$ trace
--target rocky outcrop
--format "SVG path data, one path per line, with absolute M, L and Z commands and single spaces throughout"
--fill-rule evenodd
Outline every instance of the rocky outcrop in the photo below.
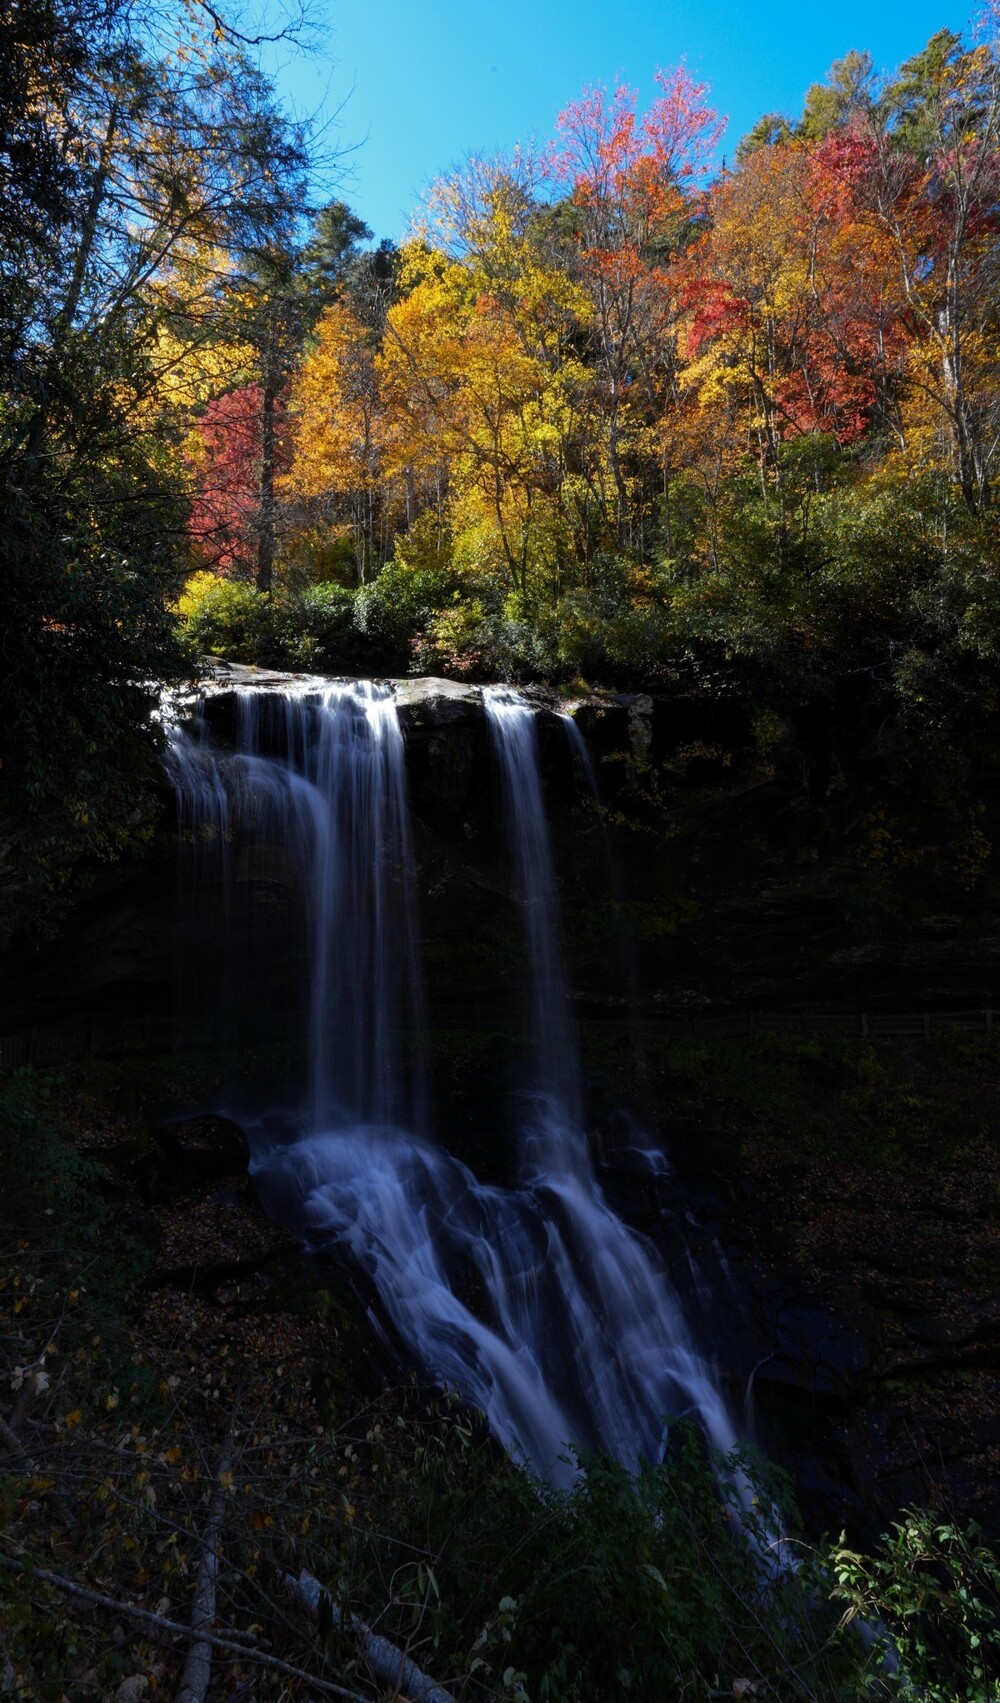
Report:
M 674 1058 L 674 1071 L 658 1078 L 659 1109 L 676 1167 L 665 1206 L 687 1226 L 686 1239 L 711 1300 L 697 1324 L 727 1369 L 733 1404 L 755 1417 L 761 1442 L 791 1470 L 814 1533 L 844 1527 L 859 1542 L 878 1536 L 906 1504 L 932 1505 L 946 1517 L 976 1518 L 994 1539 L 1000 1538 L 1000 1342 L 1000 1057 L 995 1042 L 940 1038 L 877 1051 L 772 1040 L 723 1048 L 714 1067 Z M 740 1100 L 739 1076 L 756 1085 Z
M 250 1162 L 250 1148 L 244 1129 L 233 1119 L 217 1114 L 208 1115 L 155 1125 L 150 1132 L 163 1162 L 161 1167 L 169 1183 L 179 1187 L 244 1175 Z

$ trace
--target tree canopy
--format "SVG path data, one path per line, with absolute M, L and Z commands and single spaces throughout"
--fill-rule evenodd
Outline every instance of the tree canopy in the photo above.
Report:
M 507 155 L 475 155 L 432 186 L 402 247 L 380 242 L 343 200 L 308 211 L 308 137 L 285 117 L 238 36 L 194 4 L 154 32 L 126 0 L 17 0 L 4 12 L 0 60 L 0 461 L 4 477 L 4 788 L 15 816 L 30 797 L 42 861 L 54 872 L 71 846 L 112 853 L 147 824 L 150 682 L 177 674 L 185 640 L 288 663 L 645 683 L 687 692 L 760 691 L 778 708 L 861 685 L 899 720 L 900 744 L 956 724 L 987 688 L 999 630 L 991 590 L 1000 417 L 996 209 L 1000 187 L 1000 56 L 990 25 L 968 40 L 946 29 L 890 76 L 855 50 L 808 90 L 800 117 L 766 113 L 719 168 L 722 127 L 705 88 L 682 69 L 658 73 L 645 101 L 629 86 L 588 87 L 557 116 L 549 143 Z M 233 581 L 261 600 L 235 637 L 223 614 L 247 603 Z

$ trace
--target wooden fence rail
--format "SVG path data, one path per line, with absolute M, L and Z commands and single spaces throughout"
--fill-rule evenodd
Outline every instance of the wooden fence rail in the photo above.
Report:
M 643 1025 L 652 1036 L 714 1042 L 742 1038 L 765 1032 L 828 1035 L 846 1039 L 926 1037 L 938 1028 L 987 1033 L 1000 1026 L 1000 1010 L 987 1007 L 954 1011 L 926 1011 L 913 1013 L 761 1012 L 686 1017 L 643 1015 Z M 90 1054 L 115 1055 L 129 1052 L 184 1053 L 209 1050 L 226 1044 L 222 1035 L 211 1028 L 185 1029 L 150 1016 L 48 1029 L 36 1028 L 14 1036 L 0 1037 L 0 1069 L 29 1065 L 54 1065 Z M 267 1025 L 273 1034 L 273 1012 Z

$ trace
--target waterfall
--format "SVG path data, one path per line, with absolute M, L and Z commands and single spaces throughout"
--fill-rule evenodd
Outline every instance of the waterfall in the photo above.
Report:
M 227 915 L 232 915 L 237 853 L 252 863 L 268 846 L 293 890 L 298 953 L 306 964 L 300 1021 L 305 1029 L 308 1066 L 294 1109 L 304 1130 L 365 1123 L 423 1125 L 424 1101 L 421 1062 L 401 1057 L 400 1032 L 420 1029 L 410 846 L 402 736 L 390 690 L 361 682 L 324 686 L 321 690 L 239 691 L 235 754 L 224 755 L 174 728 L 167 762 L 177 791 L 182 834 L 194 840 L 196 868 L 204 877 L 206 857 L 214 857 Z M 264 921 L 260 932 L 251 926 L 242 940 L 232 940 L 232 924 L 226 930 L 221 1004 L 267 1000 L 269 945 Z
M 690 1342 L 678 1300 L 653 1246 L 630 1230 L 605 1202 L 593 1169 L 582 1114 L 580 1074 L 558 944 L 556 886 L 540 782 L 535 714 L 530 705 L 506 688 L 487 688 L 483 695 L 501 772 L 512 854 L 524 915 L 530 968 L 532 1057 L 522 1140 L 522 1173 L 534 1208 L 543 1218 L 551 1235 L 550 1256 L 557 1279 L 549 1325 L 554 1336 L 569 1327 L 580 1390 L 598 1446 L 624 1461 L 656 1457 L 662 1445 L 665 1418 L 697 1417 L 714 1447 L 728 1453 L 737 1440 L 707 1367 Z
M 372 1285 L 385 1320 L 425 1372 L 479 1406 L 506 1449 L 558 1484 L 574 1476 L 567 1448 L 605 1451 L 630 1466 L 661 1453 L 666 1418 L 696 1417 L 714 1448 L 727 1453 L 736 1442 L 725 1406 L 687 1332 L 677 1296 L 654 1246 L 626 1226 L 607 1205 L 591 1164 L 583 1118 L 580 1073 L 559 946 L 557 891 L 541 790 L 534 712 L 509 691 L 486 690 L 485 703 L 505 801 L 514 880 L 523 914 L 529 972 L 525 1080 L 518 1106 L 520 1167 L 514 1187 L 488 1187 L 422 1132 L 420 1071 L 400 1050 L 400 1029 L 420 1027 L 403 741 L 391 691 L 354 682 L 306 691 L 241 695 L 237 753 L 226 758 L 174 735 L 172 770 L 187 820 L 222 844 L 235 835 L 280 841 L 300 897 L 307 971 L 308 1081 L 284 1110 L 249 1121 L 254 1175 L 267 1206 L 313 1249 L 344 1247 Z
M 174 786 L 179 837 L 187 856 L 179 860 L 182 911 L 191 924 L 179 950 L 178 978 L 186 1016 L 203 1030 L 211 1026 L 218 1036 L 224 1058 L 235 1042 L 231 1027 L 235 1013 L 232 980 L 235 956 L 231 907 L 232 893 L 230 800 L 218 754 L 209 744 L 207 727 L 200 709 L 192 719 L 189 732 L 172 719 L 168 704 L 165 720 L 167 739 L 165 765 Z M 216 966 L 215 985 L 209 989 L 192 936 L 199 941 L 221 936 L 221 951 Z M 196 989 L 201 1001 L 191 995 Z
M 413 916 L 412 869 L 402 736 L 391 691 L 366 682 L 327 686 L 314 703 L 291 691 L 280 695 L 286 761 L 256 759 L 264 772 L 283 771 L 289 781 L 283 824 L 285 843 L 302 868 L 308 960 L 307 987 L 309 1083 L 308 1120 L 311 1129 L 365 1123 L 422 1122 L 423 1098 L 419 1060 L 408 1069 L 399 1052 L 399 1030 L 406 1019 L 415 1030 L 419 1003 Z M 247 690 L 240 697 L 240 743 L 246 751 L 259 751 L 268 707 L 264 694 Z
M 551 1164 L 557 1172 L 573 1172 L 578 1162 L 582 1110 L 578 1062 L 572 1036 L 557 930 L 557 897 L 548 830 L 544 809 L 537 747 L 536 718 L 530 706 L 506 688 L 487 688 L 484 700 L 501 776 L 507 828 L 515 874 L 524 913 L 528 953 L 529 1006 L 526 1029 L 532 1038 L 530 1075 L 525 1091 L 528 1110 L 521 1136 L 531 1154 L 525 1158 L 529 1169 Z

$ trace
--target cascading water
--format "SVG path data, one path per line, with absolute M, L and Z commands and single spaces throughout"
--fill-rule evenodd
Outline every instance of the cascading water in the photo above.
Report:
M 419 1059 L 406 1068 L 398 1050 L 402 1026 L 419 1027 L 410 845 L 402 735 L 389 690 L 361 683 L 327 687 L 316 702 L 290 692 L 279 696 L 284 725 L 285 762 L 256 758 L 258 774 L 284 774 L 288 788 L 284 810 L 284 838 L 302 868 L 308 962 L 308 1126 L 313 1130 L 334 1125 L 421 1123 L 423 1115 L 422 1073 Z M 247 751 L 260 750 L 267 698 L 250 690 L 241 696 L 240 742 Z
M 234 834 L 281 840 L 301 892 L 308 970 L 309 1081 L 281 1118 L 264 1114 L 250 1130 L 257 1182 L 271 1210 L 314 1248 L 343 1246 L 372 1283 L 385 1319 L 424 1371 L 480 1407 L 503 1446 L 558 1483 L 574 1475 L 566 1447 L 604 1450 L 628 1465 L 659 1455 L 665 1417 L 695 1416 L 715 1448 L 727 1453 L 736 1441 L 722 1400 L 687 1333 L 677 1298 L 653 1246 L 627 1228 L 605 1202 L 590 1161 L 581 1108 L 580 1074 L 558 944 L 556 887 L 543 806 L 533 711 L 510 692 L 486 691 L 485 702 L 503 787 L 529 960 L 529 1045 L 520 1115 L 520 1177 L 512 1188 L 489 1187 L 420 1132 L 420 1072 L 400 1054 L 399 1031 L 419 1023 L 402 738 L 392 694 L 381 688 L 352 684 L 279 694 L 282 756 L 262 754 L 277 732 L 268 720 L 276 694 L 244 693 L 236 756 L 214 756 L 174 734 L 173 774 L 189 820 L 223 844 Z
M 307 965 L 298 1022 L 305 1028 L 307 1069 L 291 1110 L 303 1130 L 366 1122 L 423 1125 L 423 1096 L 421 1060 L 401 1058 L 399 1033 L 419 1028 L 410 844 L 401 730 L 389 690 L 361 682 L 282 692 L 243 691 L 237 694 L 236 753 L 225 754 L 174 727 L 167 761 L 177 792 L 182 836 L 194 842 L 196 874 L 203 880 L 213 859 L 227 917 L 231 917 L 238 867 L 271 859 L 283 882 L 293 885 L 294 956 Z M 240 999 L 266 1001 L 273 939 L 252 919 L 240 938 L 228 922 L 222 949 L 225 965 L 219 994 L 224 1010 Z
M 736 1441 L 725 1407 L 685 1328 L 679 1302 L 651 1245 L 630 1231 L 605 1202 L 593 1170 L 581 1114 L 580 1072 L 561 967 L 555 882 L 540 782 L 535 715 L 530 705 L 506 689 L 487 689 L 484 698 L 503 779 L 514 865 L 521 890 L 530 963 L 532 1057 L 522 1136 L 522 1169 L 526 1191 L 551 1233 L 562 1308 L 571 1330 L 579 1391 L 591 1434 L 583 1439 L 628 1463 L 656 1457 L 662 1447 L 664 1419 L 685 1415 L 698 1418 L 714 1448 L 729 1453 Z M 554 1338 L 562 1327 L 557 1304 L 546 1320 Z
M 531 1039 L 531 1063 L 526 1091 L 527 1111 L 521 1135 L 526 1145 L 525 1171 L 550 1166 L 556 1173 L 573 1173 L 581 1159 L 580 1127 L 582 1114 L 579 1075 L 557 934 L 557 900 L 549 837 L 543 804 L 534 715 L 529 705 L 505 688 L 484 691 L 484 700 L 500 770 L 512 857 L 525 918 L 530 992 L 527 1030 Z

